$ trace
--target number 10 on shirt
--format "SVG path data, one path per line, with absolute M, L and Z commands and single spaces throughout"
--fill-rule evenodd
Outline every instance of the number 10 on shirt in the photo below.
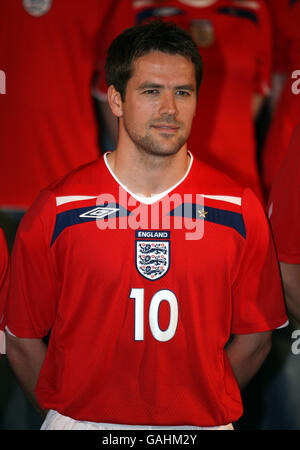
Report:
M 154 339 L 161 342 L 166 342 L 172 339 L 176 332 L 178 321 L 178 302 L 176 296 L 172 291 L 163 289 L 156 292 L 153 296 L 150 302 L 148 318 L 149 318 L 149 326 Z M 144 289 L 140 288 L 132 288 L 130 294 L 130 298 L 133 299 L 135 304 L 134 309 L 134 341 L 144 341 Z M 168 328 L 162 331 L 159 324 L 159 309 L 162 301 L 168 302 L 170 314 Z

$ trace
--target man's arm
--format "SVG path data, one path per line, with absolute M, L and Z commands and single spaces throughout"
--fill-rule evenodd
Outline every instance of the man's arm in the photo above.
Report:
M 44 417 L 45 413 L 38 404 L 35 394 L 35 390 L 42 365 L 44 361 L 47 349 L 46 345 L 42 339 L 33 339 L 17 338 L 6 331 L 6 351 L 9 362 L 25 393 L 37 411 Z
M 296 321 L 300 323 L 300 264 L 291 264 L 280 262 L 280 268 L 283 284 L 285 297 L 287 305 L 287 308 Z
M 257 372 L 261 366 L 269 352 L 271 348 L 271 341 L 272 331 L 266 331 L 268 332 L 263 332 L 244 335 L 234 335 L 232 340 L 226 348 L 227 355 L 232 368 L 241 391 L 246 386 L 251 379 Z

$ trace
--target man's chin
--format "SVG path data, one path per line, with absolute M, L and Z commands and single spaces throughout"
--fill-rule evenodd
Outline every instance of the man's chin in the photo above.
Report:
M 151 150 L 147 152 L 153 155 L 153 156 L 157 156 L 166 157 L 171 156 L 177 154 L 182 147 L 181 145 L 180 147 L 166 148 L 161 147 L 151 148 Z
M 171 143 L 170 141 L 171 139 L 166 138 L 168 139 L 163 139 L 164 142 L 153 143 L 148 149 L 151 154 L 159 156 L 171 156 L 178 153 L 180 150 L 184 145 L 186 141 L 179 141 L 175 143 Z

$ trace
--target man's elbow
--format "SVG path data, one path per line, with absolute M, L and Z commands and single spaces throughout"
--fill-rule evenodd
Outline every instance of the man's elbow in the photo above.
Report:
M 253 347 L 252 352 L 253 357 L 257 360 L 259 365 L 261 365 L 264 361 L 270 352 L 272 347 L 272 331 L 266 331 L 268 332 L 257 333 L 256 336 L 256 341 Z

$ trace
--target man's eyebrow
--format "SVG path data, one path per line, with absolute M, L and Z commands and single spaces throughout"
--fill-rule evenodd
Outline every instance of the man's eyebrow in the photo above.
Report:
M 174 89 L 179 90 L 185 90 L 194 91 L 195 89 L 195 87 L 191 84 L 188 84 L 184 85 L 180 85 L 175 87 Z
M 164 86 L 160 84 L 155 83 L 146 81 L 147 82 L 145 82 L 138 87 L 138 90 L 148 89 L 163 88 Z
M 151 89 L 155 89 L 164 88 L 165 86 L 161 84 L 151 82 L 147 82 L 147 81 L 143 83 L 138 87 L 138 90 Z M 185 84 L 183 85 L 179 85 L 174 87 L 173 89 L 176 90 L 182 90 L 195 91 L 195 87 L 191 84 Z

